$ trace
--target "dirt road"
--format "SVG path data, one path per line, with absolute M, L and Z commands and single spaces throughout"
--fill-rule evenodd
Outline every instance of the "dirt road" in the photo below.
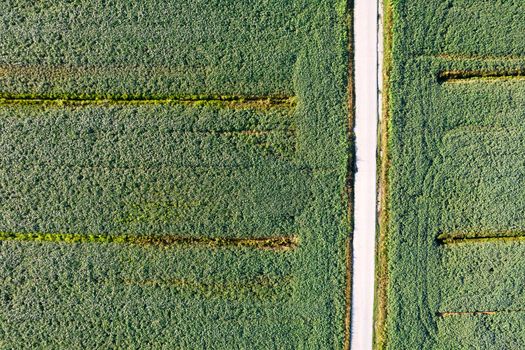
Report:
M 373 320 L 374 283 L 376 219 L 376 162 L 377 140 L 378 107 L 378 3 L 374 0 L 355 0 L 354 17 L 355 86 L 356 108 L 355 123 L 357 171 L 355 175 L 354 217 L 353 264 L 352 278 L 353 282 L 351 336 L 351 350 L 372 350 Z

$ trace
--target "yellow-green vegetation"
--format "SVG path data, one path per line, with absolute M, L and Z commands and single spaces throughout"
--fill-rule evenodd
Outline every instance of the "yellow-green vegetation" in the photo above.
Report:
M 354 71 L 354 32 L 353 28 L 354 20 L 354 0 L 349 0 L 347 3 L 346 17 L 347 35 L 346 39 L 347 43 L 348 66 L 347 93 L 348 105 L 347 128 L 348 147 L 347 151 L 348 155 L 345 192 L 344 201 L 346 204 L 346 221 L 350 234 L 346 242 L 346 273 L 345 302 L 345 323 L 343 349 L 349 350 L 351 343 L 351 319 L 352 309 L 351 305 L 352 299 L 352 261 L 353 257 L 352 253 L 353 243 L 353 213 L 354 207 L 353 203 L 354 193 L 354 178 L 355 162 L 354 153 L 355 155 L 354 143 L 355 137 L 354 132 L 355 120 L 354 122 L 355 110 Z
M 153 105 L 157 104 L 166 105 L 184 105 L 196 107 L 203 106 L 222 108 L 264 109 L 277 108 L 291 108 L 295 107 L 296 101 L 296 97 L 268 96 L 227 96 L 213 95 L 167 96 L 138 95 L 130 96 L 125 94 L 121 95 L 91 95 L 87 94 L 55 95 L 14 94 L 0 93 L 0 105 L 45 105 L 46 107 L 57 106 L 77 106 L 100 105 Z
M 120 0 L 6 0 L 0 15 L 0 267 L 0 349 L 341 349 L 348 340 L 348 315 L 344 308 L 348 300 L 349 211 L 348 172 L 351 168 L 349 131 L 348 6 L 345 0 L 271 0 L 265 1 L 199 0 L 136 1 Z
M 51 233 L 22 233 L 0 232 L 0 241 L 26 241 L 39 242 L 62 243 L 110 243 L 160 247 L 201 246 L 213 248 L 222 247 L 240 247 L 264 249 L 287 249 L 294 248 L 297 244 L 297 238 L 292 236 L 290 237 L 269 237 L 247 238 L 217 237 L 185 237 L 170 235 L 159 236 L 115 235 L 91 234 Z
M 388 298 L 387 294 L 388 284 L 388 249 L 387 242 L 389 227 L 388 223 L 389 203 L 389 186 L 388 175 L 390 164 L 391 164 L 389 150 L 390 118 L 390 96 L 392 92 L 389 87 L 392 67 L 392 44 L 393 16 L 391 0 L 383 0 L 383 10 L 382 26 L 383 36 L 382 87 L 381 102 L 381 112 L 379 128 L 379 136 L 378 140 L 379 158 L 377 162 L 378 166 L 378 221 L 376 243 L 376 259 L 374 307 L 374 323 L 373 348 L 382 349 L 385 347 L 387 334 L 385 325 L 387 314 L 387 308 Z
M 380 244 L 384 267 L 381 275 L 377 317 L 378 327 L 377 348 L 385 349 L 522 349 L 525 342 L 524 264 L 525 242 L 525 194 L 523 190 L 525 178 L 525 129 L 524 124 L 525 88 L 524 79 L 525 18 L 522 1 L 450 0 L 446 1 L 390 0 L 386 12 L 391 12 L 392 28 L 387 32 L 392 44 L 385 57 L 388 67 L 387 120 L 387 159 L 384 164 L 388 176 L 383 178 L 388 187 L 381 202 L 386 204 Z

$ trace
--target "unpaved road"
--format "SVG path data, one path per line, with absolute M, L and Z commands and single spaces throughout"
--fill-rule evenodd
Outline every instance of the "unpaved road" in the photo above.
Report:
M 372 350 L 375 264 L 376 210 L 377 191 L 376 186 L 376 166 L 378 107 L 378 5 L 377 0 L 355 0 L 354 10 L 355 94 L 355 105 L 356 109 L 355 120 L 356 154 L 357 171 L 355 175 L 354 220 L 353 258 L 352 279 L 352 293 L 351 350 Z

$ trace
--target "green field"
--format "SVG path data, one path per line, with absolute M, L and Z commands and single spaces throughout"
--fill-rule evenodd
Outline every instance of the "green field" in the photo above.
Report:
M 522 1 L 455 0 L 451 1 L 391 0 L 388 5 L 392 15 L 386 24 L 392 24 L 391 51 L 387 49 L 388 85 L 388 178 L 388 207 L 386 219 L 386 264 L 381 276 L 387 292 L 379 301 L 383 305 L 377 320 L 381 326 L 376 339 L 379 349 L 523 349 L 525 342 L 525 160 L 525 55 L 525 15 Z
M 348 11 L 346 1 L 267 0 L 251 1 L 179 0 L 175 1 L 9 0 L 3 4 L 0 19 L 0 295 L 0 349 L 340 349 L 348 339 L 347 239 L 350 227 L 346 184 L 350 145 L 348 133 Z

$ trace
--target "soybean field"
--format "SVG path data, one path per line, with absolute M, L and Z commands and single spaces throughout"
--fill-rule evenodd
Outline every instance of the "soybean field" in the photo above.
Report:
M 258 349 L 343 348 L 348 341 L 350 199 L 347 187 L 351 145 L 349 134 L 349 11 L 346 1 L 269 0 L 265 1 L 181 0 L 153 1 L 103 0 L 4 0 L 0 17 L 0 336 L 0 349 Z M 506 155 L 505 162 L 518 156 L 518 143 Z M 454 142 L 468 142 L 468 130 Z M 511 93 L 505 84 L 500 84 L 500 94 Z M 510 220 L 511 211 L 505 210 L 501 222 Z M 501 142 L 511 135 L 501 131 Z
M 382 349 L 522 349 L 525 342 L 525 87 L 525 14 L 523 1 L 453 0 L 391 0 L 386 7 L 388 35 L 386 57 L 388 62 L 387 147 L 387 176 L 383 180 L 387 186 L 385 230 L 381 232 L 385 243 L 380 278 L 384 290 L 379 301 L 376 346 Z

